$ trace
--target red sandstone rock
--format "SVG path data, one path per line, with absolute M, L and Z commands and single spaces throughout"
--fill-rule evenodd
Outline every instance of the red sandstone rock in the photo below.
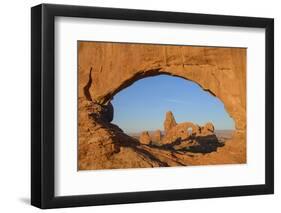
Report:
M 169 150 L 154 148 L 147 145 L 142 145 L 135 139 L 127 135 L 117 126 L 106 121 L 101 120 L 99 116 L 92 116 L 93 113 L 99 114 L 95 110 L 96 108 L 93 103 L 85 100 L 85 98 L 79 98 L 79 124 L 78 122 L 79 134 L 78 169 L 81 170 L 104 169 L 131 168 L 140 168 L 172 166 L 222 164 L 225 163 L 246 163 L 246 149 L 243 143 L 244 140 L 243 135 L 239 135 L 239 140 L 231 139 L 224 147 L 219 148 L 217 152 L 207 153 L 203 155 L 199 153 L 186 153 L 183 149 L 191 145 L 192 144 L 183 143 L 175 146 L 175 150 L 180 150 L 176 152 Z
M 141 144 L 143 144 L 147 145 L 151 143 L 151 139 L 149 134 L 146 130 L 145 132 L 141 132 L 143 133 L 141 134 L 139 140 Z
M 215 129 L 213 124 L 209 122 L 210 123 L 206 123 L 202 128 L 201 126 L 201 135 L 207 136 L 205 135 L 210 135 L 214 134 L 214 131 Z
M 246 126 L 246 48 L 221 48 L 209 47 L 187 46 L 165 45 L 132 44 L 118 43 L 93 42 L 78 42 L 79 92 L 79 97 L 84 97 L 84 88 L 87 84 L 89 80 L 89 71 L 92 66 L 92 83 L 94 86 L 90 87 L 90 92 L 92 99 L 102 104 L 104 104 L 111 100 L 114 95 L 139 79 L 160 74 L 166 74 L 174 76 L 178 76 L 196 83 L 204 90 L 209 92 L 221 100 L 224 104 L 226 110 L 235 121 L 236 130 L 245 136 Z
M 184 122 L 186 123 L 181 123 L 176 125 L 167 131 L 166 130 L 165 135 L 161 142 L 163 143 L 161 144 L 169 144 L 174 143 L 178 140 L 184 141 L 182 140 L 187 140 L 191 134 L 197 132 L 197 126 L 190 122 Z M 189 128 L 191 128 L 191 133 L 190 135 Z
M 177 125 L 177 124 L 172 112 L 170 111 L 169 110 L 166 114 L 166 115 L 164 123 L 164 128 L 165 132 L 167 132 L 175 126 Z
M 159 45 L 109 43 L 97 42 L 79 42 L 78 46 L 79 98 L 79 115 L 78 120 L 79 140 L 78 151 L 79 157 L 78 166 L 80 170 L 95 169 L 136 168 L 167 166 L 199 165 L 231 163 L 246 163 L 246 48 L 221 48 L 207 47 Z M 113 107 L 111 110 L 110 101 L 113 96 L 139 79 L 160 74 L 178 76 L 196 83 L 204 90 L 219 98 L 224 104 L 226 110 L 235 121 L 236 131 L 233 138 L 215 152 L 205 154 L 166 150 L 155 148 L 141 144 L 133 138 L 127 135 L 117 126 L 110 123 L 113 117 Z M 165 129 L 165 133 L 172 131 L 181 138 L 186 138 L 191 135 L 189 131 L 180 132 L 181 125 L 176 129 L 177 124 L 174 119 L 170 119 Z M 202 136 L 214 137 L 213 130 L 208 126 L 203 126 L 202 133 L 194 132 Z M 183 142 L 178 148 L 179 150 L 191 144 Z M 171 138 L 173 139 L 174 134 L 170 133 Z
M 210 122 L 209 122 L 205 124 L 204 128 L 210 131 L 210 132 L 214 132 L 215 129 L 213 124 Z
M 156 131 L 152 133 L 151 138 L 153 142 L 160 142 L 161 141 L 161 137 L 162 137 L 161 135 L 161 131 L 160 130 L 156 130 Z

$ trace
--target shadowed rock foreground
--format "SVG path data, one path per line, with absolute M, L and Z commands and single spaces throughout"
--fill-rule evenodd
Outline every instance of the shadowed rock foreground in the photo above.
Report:
M 225 141 L 220 141 L 214 133 L 214 127 L 211 123 L 201 126 L 188 122 L 177 124 L 173 116 L 172 112 L 167 112 L 164 125 L 165 131 L 163 135 L 160 130 L 156 131 L 152 134 L 148 132 L 143 132 L 139 137 L 135 137 L 127 135 L 117 126 L 111 123 L 112 117 L 113 109 L 110 103 L 104 106 L 84 98 L 79 98 L 79 170 L 105 169 L 128 168 L 168 167 L 173 166 L 206 165 L 215 164 L 238 163 L 245 163 L 245 146 L 241 143 L 237 135 L 232 139 Z

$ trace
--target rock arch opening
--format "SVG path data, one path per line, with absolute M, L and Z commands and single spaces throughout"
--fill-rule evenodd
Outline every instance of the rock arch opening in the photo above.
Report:
M 180 144 L 184 141 L 193 138 L 198 140 L 199 136 L 204 137 L 210 135 L 215 135 L 216 132 L 226 137 L 214 138 L 210 141 L 223 141 L 227 138 L 230 139 L 232 134 L 227 134 L 227 132 L 232 133 L 235 129 L 234 121 L 225 110 L 224 105 L 221 101 L 208 91 L 204 91 L 199 85 L 189 80 L 182 78 L 165 74 L 160 74 L 142 78 L 137 80 L 133 83 L 119 91 L 113 98 L 111 102 L 115 111 L 112 123 L 117 125 L 126 132 L 125 133 L 138 139 L 141 143 L 148 144 L 164 144 L 173 145 Z M 165 114 L 166 112 L 166 119 L 164 122 Z
M 150 167 L 200 165 L 235 163 L 246 163 L 246 48 L 228 48 L 206 47 L 174 45 L 143 44 L 79 41 L 78 47 L 78 132 L 79 169 L 145 168 Z M 220 101 L 227 115 L 234 119 L 233 126 L 235 133 L 229 143 L 219 143 L 216 131 L 220 127 L 210 119 L 200 122 L 192 120 L 192 113 L 185 118 L 173 108 L 161 112 L 162 127 L 150 133 L 150 122 L 146 123 L 138 140 L 126 134 L 126 128 L 121 124 L 115 125 L 117 116 L 121 115 L 114 103 L 120 95 L 142 81 L 157 76 L 163 75 L 170 77 L 179 77 L 183 80 L 193 82 L 210 97 Z M 143 121 L 153 118 L 154 114 L 147 118 L 142 116 Z M 201 109 L 201 115 L 210 109 Z M 152 93 L 155 90 L 148 90 L 145 95 Z M 177 102 L 171 98 L 170 103 Z M 134 116 L 141 113 L 132 112 Z M 160 145 L 154 142 L 161 141 Z M 150 107 L 152 102 L 147 102 Z M 134 110 L 134 105 L 129 107 Z M 191 113 L 194 110 L 186 110 Z M 143 143 L 139 142 L 142 137 Z

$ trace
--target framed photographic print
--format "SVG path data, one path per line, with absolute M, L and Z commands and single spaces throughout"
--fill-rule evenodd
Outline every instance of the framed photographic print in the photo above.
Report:
M 246 17 L 108 8 L 43 4 L 31 8 L 32 65 L 31 69 L 32 83 L 31 198 L 32 205 L 42 208 L 52 208 L 175 200 L 249 195 L 272 194 L 274 189 L 274 20 L 269 18 Z

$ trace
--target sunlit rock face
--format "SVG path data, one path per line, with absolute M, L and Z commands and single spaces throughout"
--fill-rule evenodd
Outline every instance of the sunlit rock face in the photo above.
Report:
M 156 130 L 153 134 L 152 132 L 151 138 L 152 142 L 159 143 L 161 141 L 162 137 L 161 130 L 157 129 L 159 130 Z
M 185 165 L 215 164 L 226 163 L 246 163 L 246 157 L 246 76 L 246 48 L 224 48 L 166 45 L 125 44 L 117 43 L 89 42 L 78 42 L 78 65 L 79 81 L 78 85 L 79 107 L 79 165 L 79 169 L 122 168 Z M 126 134 L 118 127 L 110 123 L 113 117 L 113 108 L 110 101 L 116 94 L 136 81 L 143 78 L 163 74 L 181 77 L 196 83 L 203 89 L 223 102 L 226 110 L 234 120 L 236 131 L 232 139 L 235 143 L 220 148 L 217 152 L 208 154 L 200 158 L 177 155 L 172 154 L 168 151 L 152 149 L 148 146 L 148 142 L 142 143 Z M 168 132 L 173 130 L 173 134 L 179 134 L 181 127 L 185 131 L 181 137 L 191 137 L 186 128 L 189 124 L 177 124 L 171 115 L 164 126 L 166 136 L 162 137 L 160 132 L 160 142 L 166 144 Z M 214 136 L 214 127 L 211 123 L 201 127 L 194 124 L 193 131 L 199 131 L 204 136 Z M 157 160 L 148 154 L 158 155 Z M 152 141 L 154 138 L 149 136 Z
M 201 87 L 220 99 L 224 104 L 227 111 L 234 120 L 238 131 L 245 131 L 246 127 L 246 49 L 242 48 L 223 48 L 165 45 L 149 45 L 113 43 L 93 42 L 79 42 L 79 68 L 79 98 L 84 96 L 83 88 L 87 83 L 89 79 L 89 72 L 92 67 L 92 85 L 90 92 L 93 99 L 102 104 L 106 103 L 117 93 L 139 79 L 160 74 L 165 74 L 177 76 L 190 80 L 200 85 Z
M 141 144 L 146 144 L 147 145 L 151 143 L 151 139 L 149 134 L 146 130 L 145 132 L 142 132 L 140 136 L 139 140 Z
M 201 150 L 203 146 L 205 152 L 212 151 L 218 147 L 223 145 L 219 141 L 215 134 L 214 129 L 215 131 L 214 125 L 210 122 L 206 123 L 204 126 L 200 126 L 191 122 L 177 123 L 171 111 L 166 113 L 166 118 L 164 124 L 165 127 L 168 121 L 172 120 L 174 125 L 170 128 L 167 128 L 163 137 L 159 144 L 164 146 L 178 150 L 187 150 L 196 148 Z
M 172 112 L 170 111 L 169 110 L 166 114 L 166 115 L 164 123 L 164 131 L 167 132 L 171 129 L 177 125 L 176 121 Z

